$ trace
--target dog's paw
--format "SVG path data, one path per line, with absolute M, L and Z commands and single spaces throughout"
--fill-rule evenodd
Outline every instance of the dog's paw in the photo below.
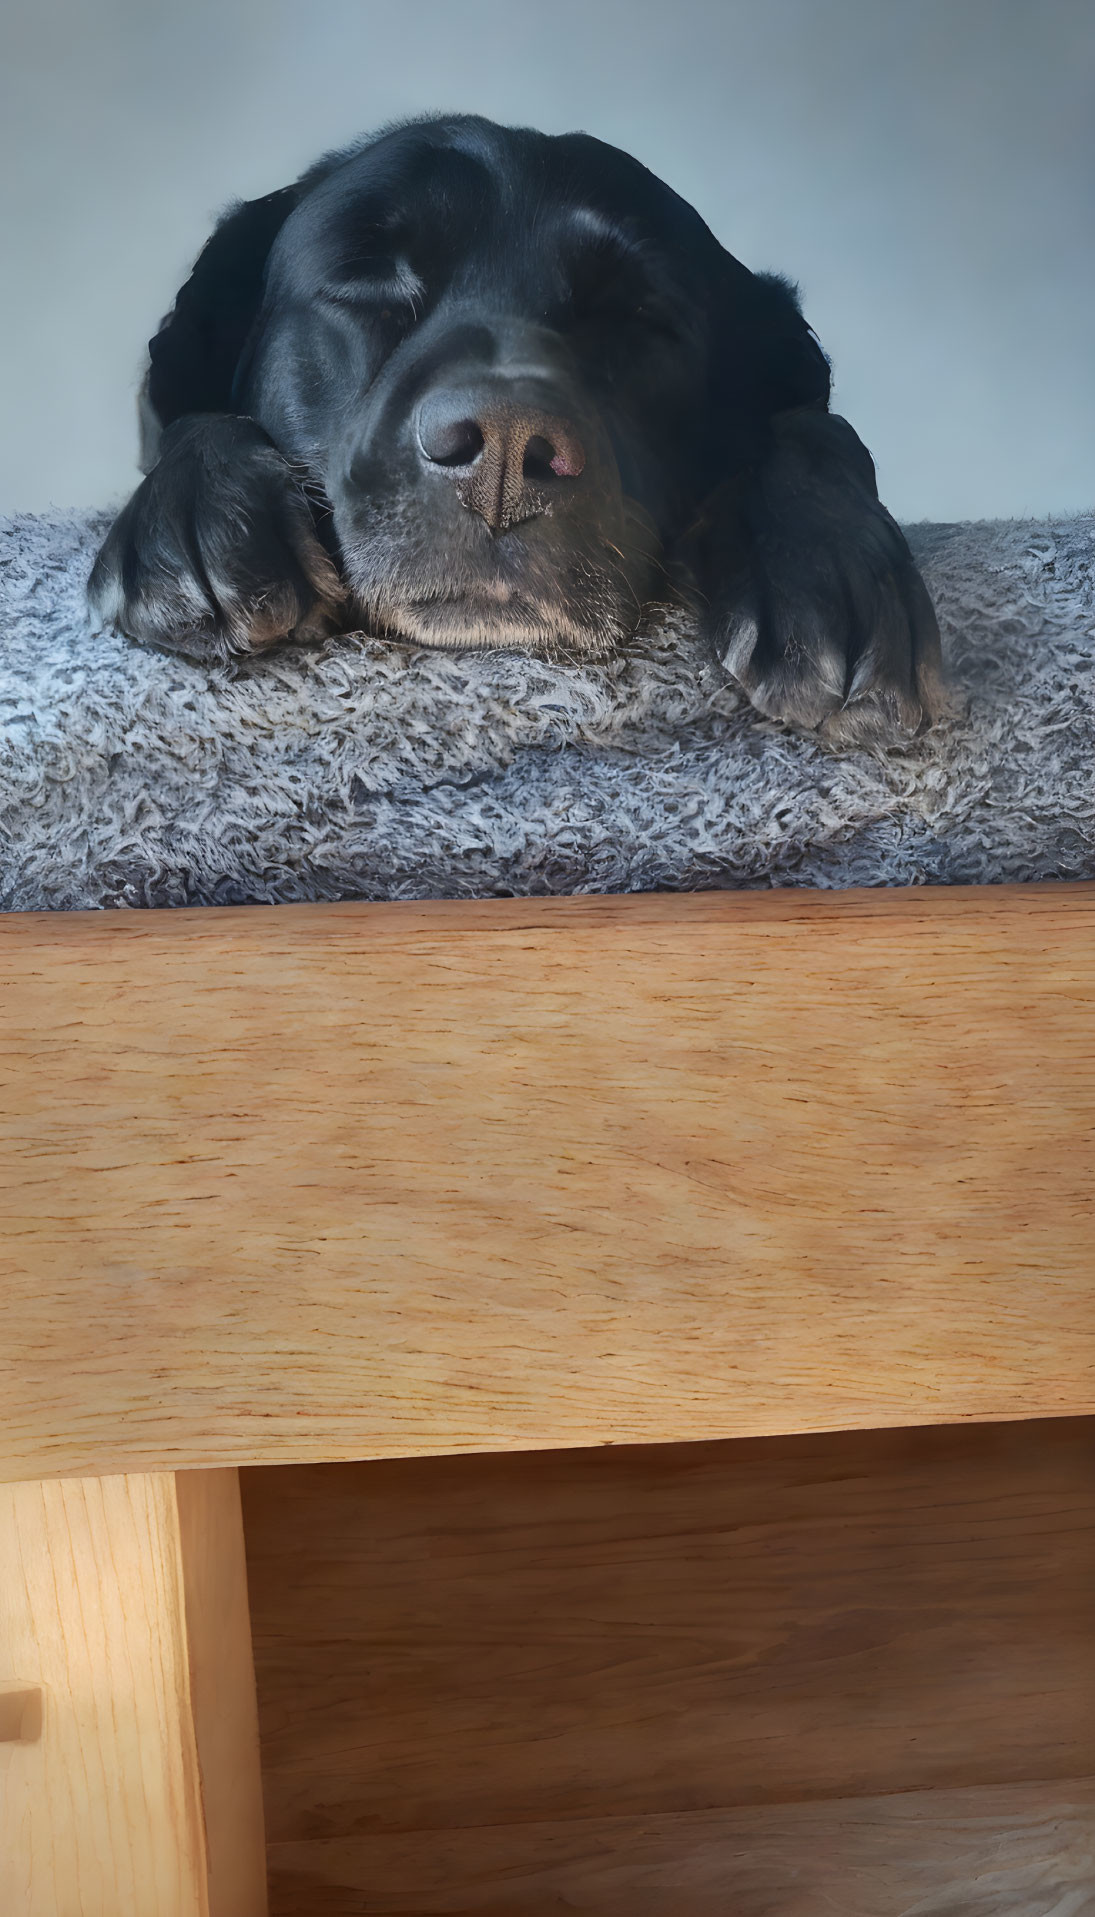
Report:
M 827 743 L 844 746 L 899 742 L 914 737 L 940 715 L 944 705 L 937 628 L 929 597 L 910 560 L 907 570 L 865 564 L 861 548 L 847 555 L 827 548 L 823 568 L 811 565 L 808 553 L 796 552 L 793 564 L 755 575 L 739 603 L 727 613 L 716 642 L 720 662 L 761 713 L 799 728 L 817 732 Z
M 203 660 L 260 652 L 284 640 L 314 640 L 339 628 L 345 591 L 333 562 L 317 540 L 308 501 L 290 468 L 260 428 L 247 419 L 195 415 L 165 433 L 159 461 L 117 518 L 96 560 L 87 587 L 92 616 L 101 627 L 113 627 L 135 640 Z
M 843 747 L 907 741 L 939 716 L 944 706 L 939 633 L 934 608 L 899 527 L 878 500 L 871 459 L 847 423 L 828 414 L 787 414 L 776 420 L 773 449 L 753 482 L 735 501 L 734 561 L 726 570 L 721 594 L 712 602 L 710 636 L 723 667 L 761 712 Z

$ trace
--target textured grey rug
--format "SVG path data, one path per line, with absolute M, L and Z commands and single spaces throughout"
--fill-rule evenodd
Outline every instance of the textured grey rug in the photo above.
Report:
M 88 631 L 82 585 L 108 516 L 67 514 L 0 524 L 0 906 L 17 909 L 771 886 L 987 882 L 1095 876 L 1095 519 L 916 527 L 910 535 L 940 609 L 955 714 L 915 746 L 882 754 L 835 754 L 759 718 L 731 690 L 703 682 L 686 629 L 667 627 L 607 664 L 558 667 L 507 654 L 445 655 L 356 637 L 231 668 L 203 668 Z

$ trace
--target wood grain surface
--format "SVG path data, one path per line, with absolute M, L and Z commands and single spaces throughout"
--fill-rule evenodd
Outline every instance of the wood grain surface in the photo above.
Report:
M 332 1840 L 387 1832 L 629 1815 L 1095 1774 L 1095 1420 L 948 1429 L 252 1471 L 241 1474 L 269 1841 Z
M 1086 1412 L 1095 1408 L 1095 887 L 1045 887 L 827 895 L 796 893 L 0 917 L 0 1473 L 12 1478 L 113 1470 L 673 1440 Z
M 739 1810 L 603 1819 L 283 1844 L 271 1849 L 271 1917 L 563 1917 L 566 1912 L 590 1912 L 599 1917 L 1092 1917 L 1095 1912 L 1095 1778 L 1064 1783 L 1014 1785 Z
M 247 1619 L 236 1473 L 218 1471 L 187 1487 L 183 1518 L 172 1473 L 0 1487 L 0 1681 L 39 1701 L 33 1713 L 24 1708 L 19 1736 L 0 1747 L 0 1908 L 6 1917 L 264 1917 L 266 1902 L 260 1785 Z M 229 1692 L 218 1705 L 208 1694 L 209 1681 L 218 1668 Z M 211 1573 L 207 1552 L 211 1543 L 219 1563 Z

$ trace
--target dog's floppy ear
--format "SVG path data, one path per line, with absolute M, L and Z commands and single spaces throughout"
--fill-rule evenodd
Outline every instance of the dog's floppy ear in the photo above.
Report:
M 832 382 L 830 364 L 817 338 L 801 312 L 797 287 L 781 276 L 773 274 L 756 275 L 759 317 L 764 348 L 761 369 L 767 411 L 774 413 L 804 406 L 827 407 Z
M 723 443 L 732 460 L 755 458 L 767 442 L 768 424 L 776 414 L 805 407 L 825 412 L 829 402 L 831 379 L 829 361 L 800 309 L 797 290 L 790 282 L 775 274 L 754 274 L 727 256 L 728 273 L 716 311 L 714 332 L 716 417 L 723 421 Z
M 147 472 L 156 461 L 161 430 L 188 413 L 232 411 L 234 377 L 261 304 L 267 260 L 276 235 L 307 189 L 302 182 L 232 208 L 221 220 L 176 297 L 174 307 L 149 345 L 150 364 L 141 397 L 141 466 Z

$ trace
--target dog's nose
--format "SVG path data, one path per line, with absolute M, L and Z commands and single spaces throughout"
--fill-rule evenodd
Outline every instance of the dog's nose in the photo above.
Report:
M 416 426 L 419 449 L 429 467 L 447 469 L 463 504 L 497 533 L 547 511 L 561 484 L 579 478 L 587 458 L 575 425 L 562 415 L 499 392 L 464 390 L 429 394 L 419 407 Z

